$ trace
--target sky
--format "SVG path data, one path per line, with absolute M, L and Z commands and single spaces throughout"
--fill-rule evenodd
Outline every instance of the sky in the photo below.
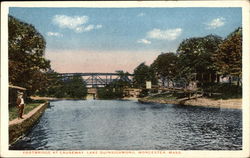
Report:
M 149 65 L 163 52 L 176 52 L 179 45 L 184 39 L 195 37 L 202 37 L 211 34 L 217 35 L 224 38 L 237 28 L 242 26 L 242 12 L 241 8 L 154 8 L 61 8 L 40 8 L 10 7 L 9 14 L 25 22 L 33 25 L 44 37 L 46 41 L 46 46 L 45 57 L 51 61 L 51 68 L 60 73 L 67 72 L 114 72 L 117 70 L 127 71 L 131 73 L 140 63 L 144 62 Z

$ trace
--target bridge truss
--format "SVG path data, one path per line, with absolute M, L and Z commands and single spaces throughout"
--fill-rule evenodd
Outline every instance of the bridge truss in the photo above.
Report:
M 63 78 L 66 78 L 76 76 L 81 76 L 85 82 L 88 88 L 89 87 L 103 87 L 111 83 L 112 82 L 120 80 L 130 82 L 132 82 L 132 74 L 121 75 L 120 73 L 60 73 L 59 76 Z

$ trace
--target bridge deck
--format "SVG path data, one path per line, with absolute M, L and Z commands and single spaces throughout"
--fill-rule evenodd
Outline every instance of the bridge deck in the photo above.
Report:
M 75 76 L 73 75 L 80 76 L 118 76 L 122 74 L 118 73 L 59 73 L 60 76 Z M 133 76 L 133 74 L 126 74 L 126 76 Z

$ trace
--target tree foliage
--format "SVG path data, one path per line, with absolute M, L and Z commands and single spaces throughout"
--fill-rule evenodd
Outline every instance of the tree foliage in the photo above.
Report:
M 233 32 L 220 44 L 217 52 L 213 55 L 213 59 L 215 63 L 217 69 L 220 74 L 224 75 L 228 75 L 237 77 L 241 77 L 242 73 L 242 28 L 238 28 Z
M 173 81 L 176 76 L 178 67 L 177 68 L 178 58 L 175 53 L 170 52 L 168 53 L 164 53 L 160 54 L 157 58 L 151 65 L 152 69 L 156 72 L 157 76 L 162 80 L 163 85 L 163 87 L 166 79 L 172 81 Z
M 87 90 L 86 85 L 81 76 L 78 76 L 76 75 L 67 79 L 63 82 L 62 89 L 63 91 L 65 96 L 73 98 L 82 98 L 86 97 L 87 94 Z
M 53 71 L 49 72 L 48 71 L 47 75 L 49 79 L 48 86 L 41 89 L 36 95 L 53 97 L 62 98 L 80 98 L 78 99 L 85 98 L 87 95 L 87 89 L 86 84 L 82 78 L 83 77 L 79 76 L 76 75 L 72 77 L 65 77 L 67 78 L 62 77 L 57 73 Z
M 123 93 L 124 87 L 121 87 L 119 84 L 121 83 L 116 83 L 120 81 L 117 81 L 117 82 L 115 82 L 105 87 L 100 88 L 99 87 L 97 92 L 98 94 L 98 98 L 101 99 L 116 99 L 121 98 L 123 97 Z
M 139 66 L 134 69 L 134 77 L 133 81 L 136 88 L 137 87 L 142 88 L 146 86 L 146 81 L 151 81 L 152 84 L 156 84 L 157 83 L 157 79 L 154 72 L 152 68 L 146 65 L 144 64 L 146 63 L 141 63 Z
M 102 88 L 98 88 L 98 98 L 103 99 L 113 99 L 122 98 L 123 96 L 123 92 L 125 88 L 130 87 L 131 87 L 130 79 L 128 77 L 129 73 L 127 72 L 120 71 L 116 71 L 117 74 L 118 72 L 119 78 L 120 79 L 115 80 L 106 86 Z
M 9 15 L 8 21 L 9 39 L 8 43 L 9 55 L 8 57 L 9 61 L 9 80 L 10 84 L 16 85 L 24 87 L 28 89 L 29 95 L 33 93 L 42 87 L 46 86 L 47 80 L 47 76 L 43 73 L 50 69 L 50 61 L 45 59 L 44 55 L 46 43 L 42 35 L 31 25 L 23 22 Z
M 214 35 L 207 35 L 209 36 L 194 38 L 190 38 L 183 41 L 179 46 L 177 50 L 177 52 L 179 60 L 179 69 L 180 69 L 179 73 L 181 77 L 186 79 L 188 83 L 191 80 L 193 80 L 195 76 L 191 74 L 197 73 L 198 75 L 203 74 L 210 74 L 214 75 L 216 72 L 216 68 L 214 63 L 212 59 L 213 54 L 217 51 L 218 47 L 218 45 L 222 42 L 222 38 L 218 36 Z M 198 79 L 201 83 L 203 82 L 203 78 L 199 79 Z

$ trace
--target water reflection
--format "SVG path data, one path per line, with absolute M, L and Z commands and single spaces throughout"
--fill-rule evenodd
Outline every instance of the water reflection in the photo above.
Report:
M 136 150 L 150 150 L 154 149 L 161 150 L 242 150 L 242 115 L 241 110 L 229 110 L 212 108 L 192 107 L 188 107 L 175 105 L 161 104 L 142 104 L 131 101 L 115 101 L 93 100 L 85 101 L 59 101 L 51 102 L 50 108 L 47 109 L 37 125 L 21 140 L 9 149 L 18 150 L 34 149 L 43 150 Z

